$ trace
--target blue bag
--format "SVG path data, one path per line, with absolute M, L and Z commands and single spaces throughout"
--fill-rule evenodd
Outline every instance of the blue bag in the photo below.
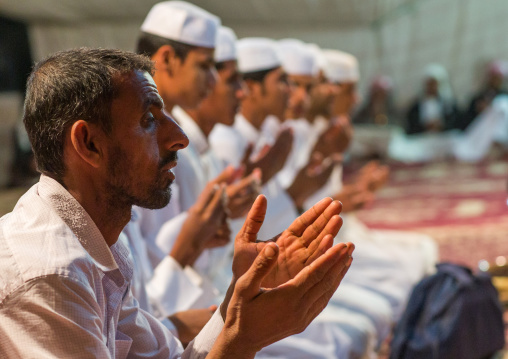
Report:
M 437 273 L 422 280 L 414 289 L 409 300 L 407 308 L 395 330 L 391 345 L 390 359 L 484 359 L 489 358 L 504 347 L 504 337 L 503 310 L 498 298 L 498 294 L 488 274 L 482 273 L 475 275 L 468 268 L 448 263 L 437 264 Z

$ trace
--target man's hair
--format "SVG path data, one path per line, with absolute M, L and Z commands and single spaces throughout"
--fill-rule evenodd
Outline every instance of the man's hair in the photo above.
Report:
M 58 179 L 62 178 L 65 172 L 64 157 L 64 149 L 65 135 L 68 129 L 79 119 L 99 125 L 109 135 L 111 131 L 111 107 L 113 99 L 118 95 L 118 78 L 137 70 L 154 73 L 154 65 L 149 58 L 136 54 L 119 50 L 103 49 L 79 48 L 56 53 L 36 64 L 27 82 L 27 90 L 24 108 L 23 120 L 32 146 L 38 170 L 42 173 L 49 174 Z
M 136 49 L 136 53 L 145 55 L 151 58 L 162 46 L 168 45 L 172 47 L 175 53 L 175 56 L 184 62 L 188 55 L 190 51 L 195 50 L 198 46 L 187 44 L 145 32 L 141 32 L 137 45 Z
M 259 71 L 244 73 L 242 74 L 243 78 L 245 81 L 249 80 L 262 83 L 267 75 L 274 70 L 278 68 L 278 67 L 268 69 Z

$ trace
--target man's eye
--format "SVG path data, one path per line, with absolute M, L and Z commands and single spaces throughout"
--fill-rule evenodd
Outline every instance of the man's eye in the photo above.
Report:
M 142 126 L 146 128 L 147 128 L 156 124 L 156 120 L 152 113 L 148 113 L 144 118 L 142 121 Z

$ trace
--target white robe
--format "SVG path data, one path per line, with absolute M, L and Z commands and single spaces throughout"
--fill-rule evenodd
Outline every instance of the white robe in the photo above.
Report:
M 272 357 L 274 352 L 285 358 L 336 358 L 346 352 L 345 358 L 357 355 L 362 355 L 376 343 L 376 329 L 368 318 L 349 310 L 343 310 L 342 315 L 331 324 L 318 324 L 312 323 L 306 331 L 298 336 L 287 338 L 264 349 L 259 353 L 261 357 L 267 353 Z M 287 228 L 297 216 L 296 212 L 290 199 L 274 180 L 272 185 L 266 186 L 264 190 L 270 205 L 259 238 L 265 239 L 270 238 Z M 198 271 L 214 283 L 224 295 L 232 278 L 233 238 L 229 245 L 224 247 L 208 250 L 201 256 L 196 264 Z M 212 178 L 222 171 L 225 166 L 225 162 L 218 158 L 213 151 L 208 151 L 208 142 L 202 132 L 193 120 L 184 112 L 173 113 L 177 120 L 189 138 L 191 144 L 201 152 L 201 161 L 204 173 Z M 238 129 L 254 140 L 254 133 L 249 131 L 248 123 L 242 123 Z M 316 343 L 310 344 L 314 338 L 321 338 L 320 343 L 328 343 L 322 347 Z M 240 219 L 233 228 L 234 233 L 243 223 L 244 219 Z M 308 345 L 301 345 L 303 340 L 307 340 Z M 343 340 L 347 336 L 349 337 L 347 341 Z M 324 347 L 328 348 L 326 353 Z
M 373 347 L 386 337 L 389 332 L 392 322 L 392 315 L 389 303 L 382 297 L 366 290 L 356 287 L 349 290 L 345 286 L 340 288 L 335 295 L 335 299 L 330 305 L 336 308 L 326 310 L 325 313 L 332 313 L 341 312 L 340 316 L 335 315 L 328 318 L 330 314 L 324 314 L 318 317 L 317 321 L 335 323 L 339 329 L 347 332 L 351 340 L 351 351 L 346 356 L 338 356 L 347 358 L 351 352 L 355 355 L 369 353 Z M 223 160 L 229 162 L 242 157 L 248 142 L 257 143 L 257 139 L 262 135 L 241 115 L 237 115 L 233 128 L 217 124 L 210 135 L 210 143 L 213 149 L 218 148 Z M 275 178 L 265 186 L 264 191 L 271 189 L 279 193 L 286 193 Z M 292 337 L 284 340 L 278 344 L 280 353 L 284 353 L 283 346 L 292 346 L 291 341 L 298 341 L 300 337 Z M 292 216 L 287 216 L 283 229 L 288 227 L 297 216 L 293 211 Z M 267 194 L 269 209 L 270 209 L 270 195 Z M 322 358 L 328 358 L 324 349 Z M 322 337 L 326 336 L 326 329 L 319 329 L 324 331 Z M 284 214 L 288 211 L 280 207 Z M 277 211 L 273 211 L 271 216 L 275 215 Z M 271 219 L 267 212 L 267 220 Z M 293 358 L 285 355 L 280 357 Z M 293 357 L 300 357 L 295 353 Z M 311 357 L 311 353 L 305 353 Z

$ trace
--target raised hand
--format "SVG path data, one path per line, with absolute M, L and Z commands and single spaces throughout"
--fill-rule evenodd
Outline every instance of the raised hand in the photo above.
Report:
M 214 247 L 220 244 L 225 245 L 229 240 L 230 231 L 226 221 L 227 215 L 227 210 L 225 206 L 225 199 L 226 195 L 225 190 L 226 186 L 210 182 L 205 188 L 199 197 L 197 202 L 188 210 L 188 217 L 184 223 L 170 254 L 181 266 L 192 265 L 202 252 L 206 248 Z M 221 231 L 226 234 L 221 236 Z M 223 240 L 228 236 L 228 241 Z
M 336 163 L 332 158 L 325 159 L 320 163 L 316 163 L 315 158 L 318 156 L 313 156 L 307 165 L 299 171 L 290 187 L 287 190 L 287 192 L 293 200 L 297 208 L 301 208 L 306 200 L 308 198 L 314 193 L 325 185 L 331 174 Z
M 353 129 L 347 116 L 339 116 L 332 121 L 328 129 L 321 134 L 312 152 L 320 152 L 325 158 L 333 154 L 342 154 L 348 147 L 352 139 L 353 133 Z
M 207 358 L 230 358 L 234 357 L 253 358 L 256 352 L 266 346 L 286 337 L 303 331 L 310 323 L 325 307 L 351 265 L 354 245 L 350 243 L 345 244 L 341 243 L 328 249 L 311 263 L 298 272 L 294 278 L 287 281 L 274 288 L 265 288 L 266 279 L 277 267 L 282 253 L 274 243 L 267 243 L 246 273 L 237 280 L 232 286 L 231 299 L 222 303 L 221 312 L 225 320 L 224 328 L 218 338 L 214 347 Z M 333 241 L 333 236 L 329 234 L 322 239 L 328 242 Z
M 390 172 L 388 167 L 381 165 L 376 161 L 370 161 L 359 170 L 359 173 L 355 181 L 357 183 L 362 183 L 369 190 L 373 192 L 377 191 L 383 187 L 386 183 Z
M 374 200 L 374 194 L 369 190 L 365 184 L 361 183 L 355 183 L 353 184 L 345 185 L 340 192 L 333 196 L 334 199 L 340 201 L 343 205 L 343 212 L 346 213 L 354 211 L 361 209 Z
M 243 160 L 247 174 L 251 173 L 255 168 L 259 168 L 262 173 L 262 184 L 267 183 L 278 172 L 282 169 L 291 150 L 293 142 L 293 134 L 292 129 L 287 128 L 281 131 L 272 147 L 265 147 L 256 159 L 252 160 L 250 154 L 253 148 L 245 152 L 250 155 Z
M 226 188 L 226 192 L 228 199 L 228 209 L 230 218 L 239 218 L 245 216 L 251 207 L 254 201 L 259 194 L 261 189 L 261 178 L 262 174 L 260 169 L 255 169 L 250 175 L 230 185 Z
M 341 208 L 340 202 L 334 201 L 330 198 L 325 198 L 295 220 L 289 228 L 271 240 L 276 242 L 280 250 L 277 262 L 272 271 L 266 275 L 263 285 L 267 287 L 275 287 L 292 278 L 330 248 L 342 224 L 342 220 L 339 215 Z M 242 228 L 235 239 L 235 255 L 233 261 L 233 275 L 237 278 L 244 274 L 251 265 L 256 257 L 269 242 L 258 241 L 257 234 L 263 222 L 266 211 L 266 198 L 261 195 L 256 200 L 252 207 Z

